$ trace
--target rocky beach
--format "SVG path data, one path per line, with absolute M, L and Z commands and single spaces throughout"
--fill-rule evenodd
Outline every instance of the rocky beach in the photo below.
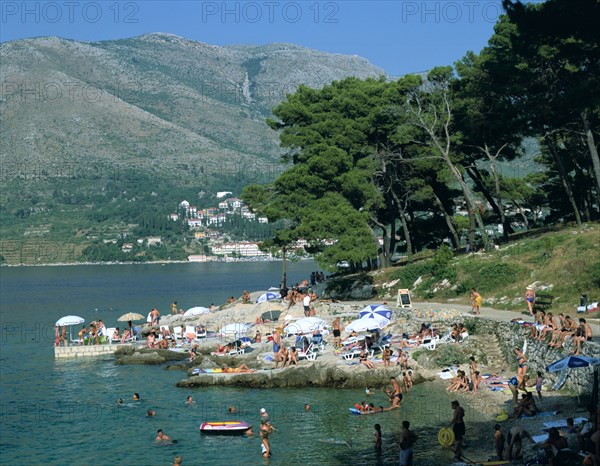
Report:
M 401 380 L 403 370 L 393 362 L 391 367 L 383 367 L 381 356 L 372 358 L 375 368 L 369 369 L 354 359 L 346 360 L 332 346 L 332 335 L 325 331 L 326 345 L 313 361 L 301 360 L 297 366 L 274 368 L 272 345 L 265 337 L 277 329 L 281 332 L 287 324 L 304 317 L 301 302 L 291 306 L 279 299 L 256 304 L 255 299 L 260 293 L 254 292 L 248 305 L 238 301 L 199 316 L 166 315 L 161 318 L 160 325 L 179 326 L 203 325 L 208 329 L 209 338 L 196 341 L 198 355 L 192 363 L 187 360 L 190 343 L 171 350 L 158 350 L 149 348 L 123 349 L 117 352 L 117 364 L 165 364 L 165 369 L 185 371 L 186 376 L 177 383 L 177 387 L 190 389 L 217 385 L 250 388 L 322 387 L 357 389 L 386 387 L 392 375 Z M 413 334 L 423 322 L 429 324 L 443 335 L 452 323 L 464 323 L 469 330 L 469 337 L 462 343 L 440 343 L 432 352 L 418 347 L 408 349 L 410 355 L 409 364 L 415 383 L 448 384 L 438 376 L 443 369 L 462 369 L 468 371 L 468 357 L 475 356 L 482 374 L 508 379 L 515 374 L 514 346 L 522 347 L 526 340 L 531 379 L 529 385 L 534 385 L 536 370 L 542 370 L 544 374 L 543 400 L 536 399 L 539 410 L 556 414 L 506 420 L 500 424 L 505 433 L 517 423 L 533 435 L 544 434 L 544 423 L 574 417 L 590 418 L 587 407 L 576 395 L 588 396 L 592 385 L 591 370 L 572 371 L 564 387 L 558 391 L 550 391 L 557 376 L 544 371 L 545 365 L 567 355 L 570 349 L 568 344 L 562 351 L 554 350 L 537 341 L 528 341 L 529 330 L 510 321 L 524 315 L 518 313 L 484 308 L 480 317 L 471 316 L 466 306 L 422 303 L 409 309 L 387 306 L 395 312 L 392 323 L 381 332 L 394 335 Z M 487 453 L 490 458 L 493 452 L 492 439 L 495 419 L 503 410 L 512 415 L 513 405 L 511 392 L 507 389 L 493 391 L 484 385 L 475 396 L 470 393 L 455 393 L 456 397 L 467 410 L 470 418 L 489 423 L 489 431 L 471 432 L 469 443 L 477 443 L 478 447 L 470 452 Z M 252 337 L 259 331 L 263 342 L 250 344 L 241 355 L 230 356 L 213 355 L 218 346 L 236 338 L 210 337 L 211 331 L 218 333 L 218 329 L 233 323 L 253 324 L 245 336 Z M 369 302 L 339 302 L 319 300 L 313 304 L 317 315 L 329 324 L 339 316 L 344 325 L 357 318 L 359 311 Z M 221 366 L 236 367 L 242 364 L 248 366 L 253 372 L 233 373 L 218 373 Z M 540 455 L 539 447 L 524 443 L 524 461 Z M 278 321 L 261 322 L 259 317 L 268 311 L 282 311 Z M 596 357 L 600 356 L 600 347 L 594 342 L 585 345 L 584 354 Z M 285 346 L 294 346 L 295 335 L 283 339 Z M 149 332 L 150 328 L 145 326 L 143 333 Z

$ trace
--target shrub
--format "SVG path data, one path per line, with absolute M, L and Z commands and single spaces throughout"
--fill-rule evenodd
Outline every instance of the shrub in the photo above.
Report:
M 441 345 L 437 347 L 436 353 L 434 357 L 435 362 L 440 366 L 460 365 L 466 363 L 468 359 L 467 355 L 464 351 L 462 346 L 454 345 Z
M 467 278 L 464 282 L 468 280 L 475 284 L 474 287 L 483 292 L 495 289 L 499 287 L 506 286 L 506 284 L 513 283 L 522 277 L 526 276 L 527 271 L 525 267 L 519 264 L 504 262 L 488 262 L 490 261 L 473 266 L 467 273 Z

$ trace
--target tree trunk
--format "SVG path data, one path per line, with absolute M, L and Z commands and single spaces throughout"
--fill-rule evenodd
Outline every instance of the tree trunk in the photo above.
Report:
M 458 249 L 460 246 L 460 238 L 457 232 L 455 223 L 451 215 L 447 211 L 436 192 L 432 187 L 433 196 L 436 203 L 439 209 L 442 213 L 446 222 L 448 228 L 451 234 L 452 242 L 455 249 Z
M 600 206 L 600 160 L 595 142 L 593 133 L 590 127 L 589 122 L 587 115 L 587 110 L 584 110 L 581 114 L 582 121 L 584 126 L 584 130 L 588 147 L 592 161 L 593 169 L 596 181 L 596 196 L 598 205 Z
M 529 220 L 528 219 L 524 212 L 524 211 L 523 207 L 519 205 L 519 203 L 515 200 L 514 199 L 512 200 L 513 204 L 517 207 L 518 212 L 521 216 L 522 217 L 525 224 L 527 230 L 531 229 L 530 228 Z
M 447 165 L 450 171 L 460 186 L 467 204 L 467 208 L 474 216 L 476 222 L 480 229 L 484 247 L 488 250 L 489 240 L 483 220 L 475 204 L 475 199 L 472 192 L 451 157 L 451 145 L 450 126 L 452 119 L 452 114 L 451 105 L 448 96 L 448 87 L 441 89 L 441 94 L 443 105 L 444 120 L 441 124 L 444 135 L 440 136 L 435 132 L 438 130 L 438 117 L 437 110 L 434 111 L 436 123 L 432 125 L 423 118 L 422 111 L 423 113 L 422 103 L 418 96 L 416 102 L 418 106 L 418 110 L 412 109 L 413 114 L 417 119 L 419 126 L 427 132 L 432 141 L 432 145 L 437 151 Z
M 470 246 L 470 252 L 474 252 L 475 250 L 475 226 L 476 228 L 474 217 L 471 209 L 469 208 L 468 207 L 469 227 L 469 240 L 468 242 Z
M 462 189 L 470 216 L 473 215 L 476 223 L 480 230 L 484 247 L 486 250 L 489 249 L 489 240 L 484 223 L 474 200 L 473 194 L 471 190 L 464 180 L 461 174 L 457 168 L 452 162 L 449 157 L 444 157 L 449 167 Z
M 387 257 L 386 259 L 385 249 L 380 246 L 379 240 L 373 228 L 369 224 L 369 228 L 371 232 L 371 235 L 376 246 L 378 253 L 378 258 L 379 262 L 378 267 L 388 267 Z M 372 220 L 378 227 L 380 224 L 374 220 Z M 383 229 L 385 233 L 385 228 L 383 228 Z
M 581 225 L 582 223 L 579 210 L 575 200 L 568 176 L 565 169 L 561 158 L 556 149 L 554 141 L 548 141 L 547 146 L 555 162 L 557 169 L 570 204 L 571 204 L 575 217 L 577 225 Z
M 282 288 L 287 288 L 286 283 L 287 276 L 286 273 L 286 262 L 287 256 L 286 258 L 287 249 L 284 247 L 282 250 Z
M 407 251 L 408 261 L 411 262 L 413 253 L 413 247 L 409 229 L 405 214 L 404 203 L 400 201 L 396 193 L 392 190 L 391 192 L 398 210 L 398 213 L 407 247 Z

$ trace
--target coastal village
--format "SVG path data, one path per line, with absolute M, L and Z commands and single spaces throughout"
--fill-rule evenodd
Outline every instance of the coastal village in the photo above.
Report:
M 169 220 L 176 221 L 183 219 L 193 234 L 194 239 L 208 246 L 207 254 L 195 254 L 187 256 L 190 262 L 251 260 L 256 261 L 273 259 L 273 255 L 269 252 L 261 251 L 259 247 L 259 242 L 246 240 L 238 241 L 231 241 L 228 234 L 223 230 L 223 226 L 228 219 L 236 215 L 246 222 L 256 222 L 260 224 L 269 224 L 268 219 L 255 213 L 240 199 L 236 197 L 230 197 L 232 192 L 219 192 L 215 195 L 218 202 L 217 206 L 200 209 L 184 200 L 178 205 L 178 212 L 169 214 Z M 299 249 L 305 245 L 305 241 L 299 240 L 296 245 Z

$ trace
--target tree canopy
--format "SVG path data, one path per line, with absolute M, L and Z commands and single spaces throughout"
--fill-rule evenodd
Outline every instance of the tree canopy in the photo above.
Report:
M 478 54 L 469 51 L 453 66 L 435 67 L 426 76 L 408 75 L 397 80 L 348 78 L 318 89 L 302 86 L 274 109 L 268 125 L 278 132 L 290 167 L 269 185 L 247 187 L 242 195 L 251 207 L 284 225 L 276 235 L 292 244 L 302 237 L 320 264 L 331 269 L 339 262 L 348 262 L 352 269 L 389 264 L 398 251 L 410 257 L 417 250 L 446 243 L 457 249 L 468 242 L 488 247 L 489 235 L 502 231 L 505 239 L 520 225 L 530 228 L 544 221 L 599 219 L 600 204 L 600 164 L 597 151 L 600 87 L 598 80 L 600 75 L 600 4 L 594 0 L 549 0 L 538 5 L 504 0 L 504 11 L 487 46 Z M 518 180 L 503 175 L 501 166 L 521 158 L 530 147 L 540 148 L 535 159 L 545 170 Z

